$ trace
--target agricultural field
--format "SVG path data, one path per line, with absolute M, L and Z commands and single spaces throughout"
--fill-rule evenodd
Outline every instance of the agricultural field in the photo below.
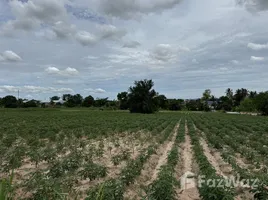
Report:
M 28 199 L 39 200 L 62 199 L 111 200 L 132 200 L 136 199 L 167 200 L 177 199 L 188 200 L 192 199 L 217 200 L 248 200 L 253 199 L 268 200 L 268 122 L 267 117 L 240 115 L 230 115 L 219 113 L 163 112 L 151 115 L 139 114 L 131 114 L 127 112 L 113 111 L 103 111 L 80 109 L 61 109 L 6 110 L 2 109 L 0 113 L 0 177 L 1 181 L 0 190 L 0 199 Z M 230 183 L 230 177 L 237 178 Z

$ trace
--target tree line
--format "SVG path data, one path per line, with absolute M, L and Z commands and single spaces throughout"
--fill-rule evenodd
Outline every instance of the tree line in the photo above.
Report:
M 73 94 L 64 94 L 62 97 L 56 96 L 51 97 L 49 103 L 43 103 L 34 99 L 29 101 L 28 100 L 20 99 L 10 95 L 0 98 L 0 107 L 12 108 L 23 107 L 27 108 L 30 107 L 55 107 L 59 106 L 72 107 L 95 107 L 103 109 L 107 108 L 112 109 L 128 110 L 132 113 L 153 113 L 161 109 L 166 110 L 178 111 L 178 110 L 201 111 L 209 111 L 214 110 L 246 112 L 257 112 L 268 116 L 268 91 L 259 93 L 243 88 L 234 91 L 230 88 L 227 89 L 224 95 L 218 98 L 211 94 L 211 89 L 206 89 L 200 98 L 194 99 L 169 99 L 164 95 L 157 92 L 153 89 L 154 85 L 154 81 L 145 79 L 146 80 L 135 81 L 133 86 L 129 87 L 128 91 L 119 92 L 116 100 L 110 100 L 107 98 L 100 98 L 94 99 L 94 97 L 90 95 L 84 98 L 79 94 L 71 95 Z

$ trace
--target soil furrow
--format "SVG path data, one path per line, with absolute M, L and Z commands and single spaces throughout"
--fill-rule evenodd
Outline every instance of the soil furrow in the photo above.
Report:
M 180 199 L 187 200 L 191 200 L 196 199 L 196 200 L 200 199 L 196 181 L 193 170 L 193 159 L 194 161 L 193 155 L 192 146 L 190 137 L 188 133 L 188 131 L 187 120 L 185 123 L 185 142 L 181 145 L 180 154 L 182 158 L 181 160 L 182 162 L 182 171 L 180 176 L 181 190 L 177 191 L 178 198 Z
M 135 183 L 129 186 L 126 190 L 124 194 L 124 199 L 141 199 L 145 194 L 144 190 L 142 189 L 144 188 L 153 182 L 157 177 L 157 175 L 161 167 L 162 166 L 167 163 L 168 152 L 171 150 L 176 138 L 178 128 L 180 123 L 178 123 L 175 127 L 170 137 L 165 143 L 158 148 L 156 154 L 152 155 L 149 159 L 145 164 L 140 176 L 136 179 Z

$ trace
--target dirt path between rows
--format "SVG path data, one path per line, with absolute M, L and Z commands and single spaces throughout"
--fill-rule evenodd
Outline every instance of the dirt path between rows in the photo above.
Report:
M 195 129 L 199 132 L 200 138 L 200 145 L 202 146 L 205 155 L 212 166 L 216 171 L 217 174 L 222 177 L 226 179 L 230 178 L 231 175 L 234 175 L 234 171 L 231 165 L 223 160 L 223 159 L 220 152 L 218 150 L 209 147 L 208 143 L 205 138 L 206 138 L 205 134 L 203 133 L 195 127 Z M 248 189 L 246 188 L 236 188 L 236 193 L 235 200 L 249 200 L 253 199 L 253 198 L 252 194 L 250 194 Z M 244 185 L 242 182 L 241 185 Z
M 214 150 L 215 151 L 210 150 L 210 149 L 207 142 L 204 138 L 201 137 L 200 139 L 200 143 L 203 148 L 204 152 L 205 155 L 210 163 L 216 171 L 216 173 L 220 176 L 221 176 L 226 179 L 228 178 L 228 176 L 232 174 L 232 167 L 227 163 L 223 160 L 220 153 Z
M 180 121 L 174 128 L 172 133 L 167 141 L 162 145 L 158 148 L 156 154 L 152 155 L 149 159 L 145 164 L 140 176 L 136 179 L 134 184 L 130 185 L 126 190 L 124 194 L 124 199 L 142 199 L 140 196 L 145 195 L 144 188 L 145 187 L 152 183 L 153 181 L 157 179 L 157 176 L 161 166 L 165 165 L 167 161 L 168 153 L 171 150 L 174 143 L 177 135 L 177 131 L 179 127 Z
M 160 158 L 159 157 L 158 163 L 153 173 L 153 175 L 151 179 L 151 183 L 152 182 L 157 179 L 158 173 L 161 167 L 162 166 L 166 164 L 167 163 L 168 153 L 172 148 L 174 144 L 177 134 L 177 133 L 180 123 L 178 123 L 175 127 L 173 131 L 173 135 L 171 140 L 167 145 L 163 153 Z
M 188 131 L 187 120 L 185 123 L 185 142 L 181 145 L 180 152 L 182 165 L 178 163 L 178 167 L 181 168 L 182 166 L 182 170 L 180 174 L 181 189 L 177 191 L 177 195 L 179 199 L 188 200 L 196 200 L 200 199 L 196 181 L 193 171 L 194 171 L 193 166 L 193 161 L 194 159 L 193 154 L 191 140 Z M 179 170 L 178 168 L 176 171 Z

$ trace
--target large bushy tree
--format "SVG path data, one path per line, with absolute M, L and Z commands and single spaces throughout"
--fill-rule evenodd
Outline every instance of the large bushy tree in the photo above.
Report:
M 94 96 L 93 98 L 90 94 L 89 96 L 85 97 L 83 101 L 82 106 L 86 107 L 90 107 L 94 105 L 94 100 L 95 102 L 94 98 Z
M 255 103 L 255 105 L 258 111 L 259 111 L 264 115 L 268 115 L 268 92 L 262 92 L 260 93 L 259 93 L 256 97 L 254 101 Z
M 245 99 L 241 102 L 239 107 L 238 110 L 239 111 L 252 112 L 256 111 L 256 106 L 254 100 L 251 98 L 247 98 Z
M 9 108 L 14 108 L 18 107 L 18 105 L 16 97 L 9 95 L 7 96 L 6 96 L 2 99 L 2 103 L 4 107 Z
M 70 107 L 81 106 L 83 101 L 83 97 L 79 94 L 74 95 L 68 94 L 64 94 L 63 96 L 63 100 L 66 101 L 65 104 L 65 106 Z
M 125 110 L 129 109 L 128 94 L 128 92 L 120 92 L 122 93 L 118 93 L 117 98 L 119 102 L 119 107 L 121 110 Z
M 108 100 L 108 96 L 107 98 L 97 98 L 94 102 L 94 106 L 97 107 L 103 107 L 107 104 Z
M 235 107 L 240 105 L 240 104 L 248 95 L 248 90 L 243 88 L 239 89 L 237 89 L 235 94 L 234 97 L 234 105 Z
M 154 84 L 155 83 L 151 80 L 144 79 L 146 80 L 136 81 L 134 82 L 134 86 L 129 88 L 129 95 L 128 95 L 130 111 L 132 113 L 153 113 L 158 110 L 158 101 L 156 97 L 157 97 L 157 93 L 153 88 Z

